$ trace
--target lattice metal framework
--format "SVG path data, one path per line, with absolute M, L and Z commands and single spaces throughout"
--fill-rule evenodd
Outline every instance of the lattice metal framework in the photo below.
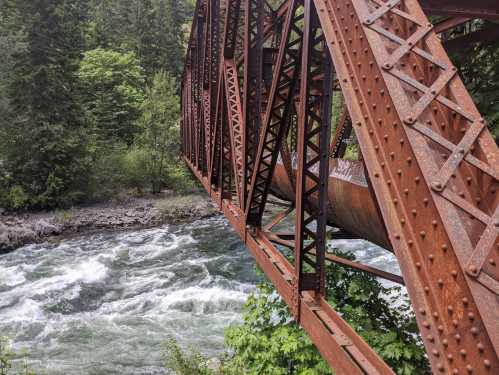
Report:
M 437 34 L 477 17 L 499 20 L 499 5 L 494 1 L 426 0 L 285 0 L 275 9 L 264 0 L 198 0 L 182 83 L 182 149 L 185 160 L 234 228 L 329 364 L 339 374 L 389 374 L 394 373 L 327 302 L 325 286 L 325 263 L 329 261 L 383 277 L 407 287 L 433 371 L 444 374 L 499 374 L 499 247 L 498 148 L 445 51 Z M 331 235 L 341 238 L 361 237 L 379 242 L 394 253 L 399 262 L 402 278 L 328 253 L 326 247 L 328 225 L 340 228 Z M 288 207 L 269 220 L 266 210 L 271 194 L 290 201 Z M 280 233 L 273 230 L 287 215 L 294 215 L 294 233 Z M 337 178 L 338 171 L 346 167 L 357 171 L 359 184 Z M 352 139 L 357 140 L 358 161 L 343 160 Z M 430 13 L 449 16 L 435 27 L 427 20 Z M 345 109 L 333 125 L 332 107 Z M 359 210 L 369 211 L 365 219 Z

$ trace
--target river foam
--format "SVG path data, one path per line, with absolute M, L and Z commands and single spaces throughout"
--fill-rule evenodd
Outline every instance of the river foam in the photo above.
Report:
M 51 374 L 140 374 L 165 373 L 162 364 L 162 346 L 168 335 L 174 335 L 184 345 L 191 345 L 209 355 L 214 355 L 223 349 L 223 335 L 225 327 L 241 320 L 241 309 L 257 280 L 252 259 L 224 220 L 219 218 L 211 218 L 180 226 L 171 226 L 125 233 L 97 234 L 70 239 L 57 244 L 43 244 L 28 246 L 10 254 L 0 256 L 0 334 L 11 337 L 16 348 L 29 348 L 29 361 Z

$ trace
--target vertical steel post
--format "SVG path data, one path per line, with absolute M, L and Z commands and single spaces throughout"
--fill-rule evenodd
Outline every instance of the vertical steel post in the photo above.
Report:
M 332 70 L 330 58 L 325 47 L 324 39 L 315 7 L 311 0 L 305 0 L 305 9 L 302 62 L 297 147 L 298 167 L 296 189 L 295 260 L 295 285 L 296 301 L 300 300 L 299 296 L 302 291 L 314 291 L 317 298 L 324 296 L 325 292 L 326 212 L 329 162 L 328 153 L 330 130 L 332 87 Z M 323 76 L 323 82 L 319 90 L 314 90 L 314 84 L 319 76 Z M 300 318 L 300 305 L 294 307 L 294 315 Z M 311 203 L 314 198 L 319 202 L 315 209 Z

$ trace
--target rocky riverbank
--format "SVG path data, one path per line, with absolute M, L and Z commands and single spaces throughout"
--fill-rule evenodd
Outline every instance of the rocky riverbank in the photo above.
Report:
M 92 231 L 148 228 L 166 224 L 176 224 L 196 219 L 205 218 L 214 215 L 218 212 L 206 194 L 198 193 L 186 195 L 178 195 L 171 193 L 164 193 L 157 196 L 144 198 L 132 198 L 125 202 L 101 204 L 51 212 L 44 212 L 0 213 L 0 253 L 14 250 L 19 247 L 77 233 Z

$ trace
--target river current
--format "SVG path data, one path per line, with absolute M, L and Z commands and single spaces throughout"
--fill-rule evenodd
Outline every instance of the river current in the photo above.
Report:
M 191 346 L 208 356 L 215 356 L 223 350 L 223 336 L 225 327 L 241 322 L 241 308 L 259 280 L 252 257 L 224 219 L 219 216 L 182 225 L 119 233 L 88 234 L 58 242 L 27 246 L 12 253 L 0 256 L 0 336 L 9 336 L 16 351 L 27 350 L 27 359 L 33 368 L 45 370 L 45 374 L 107 374 L 166 374 L 163 365 L 163 346 L 168 335 L 173 335 L 182 346 Z M 334 246 L 353 251 L 359 259 L 385 270 L 397 272 L 396 260 L 390 254 L 364 241 L 335 241 Z

